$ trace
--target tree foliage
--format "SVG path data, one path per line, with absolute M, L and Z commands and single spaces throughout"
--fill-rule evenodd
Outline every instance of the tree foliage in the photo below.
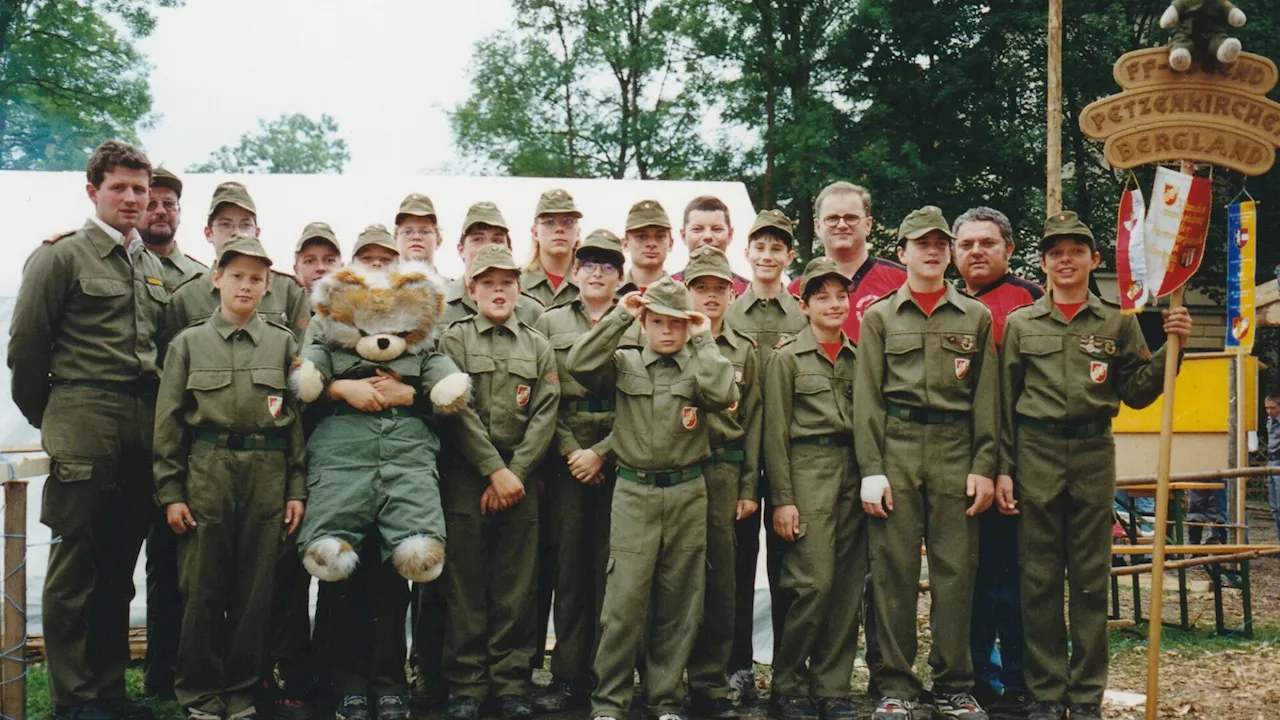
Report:
M 274 121 L 259 120 L 259 131 L 244 133 L 235 147 L 225 145 L 213 152 L 206 162 L 187 167 L 188 172 L 256 173 L 279 174 L 341 173 L 350 157 L 346 141 L 339 137 L 339 124 L 327 114 L 322 114 L 317 121 L 302 114 L 282 115 Z
M 84 168 L 91 150 L 107 138 L 122 138 L 136 142 L 137 130 L 153 123 L 147 61 L 131 46 L 136 39 L 149 35 L 155 27 L 154 9 L 181 5 L 183 0 L 0 0 L 0 168 L 61 170 Z M 126 30 L 122 33 L 113 19 Z

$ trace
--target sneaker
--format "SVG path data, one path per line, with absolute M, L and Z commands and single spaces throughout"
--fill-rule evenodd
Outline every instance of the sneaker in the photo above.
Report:
M 853 706 L 847 698 L 835 697 L 820 697 L 817 701 L 821 720 L 853 720 L 855 716 L 855 711 Z
M 511 694 L 502 696 L 499 699 L 501 707 L 501 716 L 506 720 L 523 720 L 533 716 L 533 709 L 528 700 L 522 695 Z
M 696 717 L 707 718 L 711 720 L 733 720 L 740 717 L 737 707 L 727 698 L 708 698 L 695 696 L 690 699 L 690 714 Z
M 369 720 L 369 711 L 367 698 L 362 695 L 345 695 L 339 705 L 334 711 L 334 716 L 335 720 Z
M 935 712 L 945 718 L 953 718 L 957 720 L 988 720 L 988 715 L 970 692 L 951 693 L 941 692 L 935 688 L 933 692 L 933 705 Z
M 378 699 L 377 716 L 377 720 L 409 720 L 410 713 L 404 697 L 395 695 L 383 696 Z
M 445 712 L 446 720 L 479 720 L 481 703 L 478 699 L 462 695 L 454 695 L 448 701 Z
M 1066 708 L 1060 703 L 1049 701 L 1035 701 L 1027 720 L 1066 720 Z
M 987 707 L 988 713 L 994 720 L 1024 720 L 1029 717 L 1036 704 L 1028 691 L 1007 691 Z
M 872 720 L 928 720 L 923 716 L 917 716 L 916 712 L 918 704 L 908 701 L 886 697 L 881 700 L 872 716 Z
M 818 709 L 812 698 L 808 696 L 788 696 L 780 701 L 780 714 L 784 720 L 818 720 L 819 716 Z
M 736 671 L 728 676 L 728 699 L 736 705 L 745 705 L 755 700 L 758 695 L 754 670 L 750 668 L 745 668 Z
M 532 704 L 535 710 L 542 713 L 557 713 L 573 708 L 585 706 L 589 700 L 588 694 L 579 691 L 572 681 L 553 678 L 550 684 L 541 692 L 533 698 Z
M 1101 711 L 1099 705 L 1089 704 L 1072 704 L 1070 707 L 1069 717 L 1073 720 L 1101 720 Z

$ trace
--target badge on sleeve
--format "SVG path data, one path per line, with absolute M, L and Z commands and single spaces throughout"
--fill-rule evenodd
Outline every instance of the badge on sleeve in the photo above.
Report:
M 1101 361 L 1091 361 L 1090 366 L 1090 375 L 1092 380 L 1096 383 L 1101 384 L 1106 380 L 1108 373 L 1108 363 Z
M 736 413 L 739 407 L 739 401 L 735 401 L 727 408 L 727 412 L 731 413 Z
M 519 407 L 524 407 L 529 403 L 531 396 L 531 387 L 527 385 L 518 385 L 516 389 L 516 402 Z
M 697 426 L 698 416 L 698 407 L 682 407 L 682 423 L 684 428 L 691 430 Z
M 283 397 L 279 395 L 271 395 L 267 397 L 267 404 L 269 412 L 273 418 L 279 418 L 281 414 L 283 406 Z
M 958 379 L 965 379 L 970 368 L 971 362 L 969 358 L 955 358 L 955 374 Z

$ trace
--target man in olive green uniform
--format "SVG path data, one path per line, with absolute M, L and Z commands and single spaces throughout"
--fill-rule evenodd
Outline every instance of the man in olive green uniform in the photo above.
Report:
M 435 268 L 435 254 L 442 243 L 442 237 L 438 228 L 436 212 L 433 203 L 429 197 L 422 194 L 414 193 L 407 196 L 402 200 L 395 218 L 394 231 L 396 244 L 404 260 L 421 261 Z
M 592 393 L 615 396 L 614 450 L 618 461 L 618 479 L 612 504 L 607 582 L 601 622 L 602 634 L 594 663 L 598 684 L 592 696 L 592 716 L 625 719 L 633 694 L 633 675 L 638 651 L 644 644 L 645 666 L 643 696 L 647 712 L 659 717 L 679 714 L 683 704 L 683 676 L 701 617 L 704 596 L 707 496 L 702 464 L 711 457 L 708 413 L 722 411 L 739 401 L 732 363 L 717 350 L 706 316 L 692 311 L 687 288 L 666 277 L 648 287 L 645 295 L 630 294 L 569 350 L 568 371 Z M 639 318 L 645 326 L 646 347 L 619 347 L 623 337 Z
M 164 270 L 164 279 L 171 292 L 188 280 L 208 272 L 209 267 L 179 250 L 175 237 L 181 222 L 181 199 L 183 183 L 175 174 L 163 168 L 153 170 L 150 199 L 146 210 L 138 224 L 138 229 L 146 248 L 158 257 Z
M 734 378 L 740 399 L 725 410 L 708 415 L 712 458 L 704 465 L 707 500 L 706 574 L 703 619 L 688 664 L 692 714 L 710 718 L 736 718 L 739 714 L 728 696 L 729 687 L 726 673 L 733 639 L 737 594 L 735 572 L 735 523 L 757 512 L 762 411 L 758 358 L 754 342 L 723 322 L 733 296 L 733 274 L 726 254 L 714 246 L 706 245 L 693 250 L 683 276 L 691 295 L 693 307 L 708 317 L 718 350 L 734 365 Z
M 801 303 L 811 323 L 796 336 L 782 341 L 769 358 L 765 382 L 764 454 L 773 508 L 772 525 L 784 544 L 779 588 L 786 610 L 774 663 L 771 703 L 786 720 L 815 720 L 821 714 L 832 720 L 853 717 L 847 696 L 857 647 L 858 625 L 867 564 L 865 517 L 857 501 L 857 472 L 853 449 L 855 348 L 841 328 L 849 313 L 849 281 L 825 255 L 809 262 L 801 279 Z
M 898 257 L 907 269 L 907 283 L 868 308 L 862 321 L 854 392 L 863 410 L 854 432 L 861 478 L 861 500 L 868 515 L 871 571 L 877 629 L 883 664 L 876 681 L 884 697 L 873 718 L 882 720 L 914 715 L 924 688 L 913 670 L 917 649 L 917 600 L 923 539 L 927 547 L 932 601 L 930 615 L 933 712 L 946 718 L 986 720 L 987 715 L 973 696 L 973 668 L 969 648 L 969 630 L 978 552 L 978 515 L 992 503 L 997 459 L 999 381 L 991 315 L 986 306 L 945 282 L 953 237 L 939 208 L 926 206 L 907 215 L 898 229 Z
M 297 281 L 308 294 L 319 280 L 342 265 L 341 250 L 336 234 L 326 222 L 310 222 L 305 226 L 295 246 L 294 261 L 294 272 Z
M 752 279 L 746 292 L 735 300 L 725 318 L 726 324 L 756 342 L 759 369 L 762 379 L 769 355 L 780 340 L 799 333 L 809 324 L 795 297 L 788 292 L 783 271 L 794 261 L 792 221 L 780 210 L 761 210 L 749 231 L 746 254 L 752 269 Z M 785 616 L 783 597 L 778 591 L 782 547 L 768 520 L 772 512 L 766 475 L 758 483 L 758 501 L 765 501 L 764 511 L 736 522 L 736 543 L 735 564 L 736 586 L 734 639 L 728 666 L 731 698 L 741 703 L 753 700 L 756 691 L 753 652 L 755 582 L 760 544 L 759 539 L 762 517 L 766 534 L 766 555 L 775 655 Z
M 463 230 L 456 249 L 464 264 L 464 275 L 450 283 L 446 296 L 446 307 L 440 323 L 441 327 L 446 327 L 454 322 L 475 315 L 477 311 L 474 301 L 468 296 L 464 279 L 470 276 L 470 267 L 477 253 L 483 246 L 491 244 L 502 245 L 511 251 L 511 244 L 508 227 L 500 211 L 493 202 L 484 201 L 471 205 L 464 219 Z M 523 292 L 517 297 L 516 316 L 523 324 L 533 326 L 544 311 L 541 302 Z
M 538 512 L 538 479 L 535 472 L 555 435 L 560 389 L 554 354 L 546 337 L 516 317 L 519 269 L 505 247 L 490 244 L 477 251 L 469 267 L 467 290 L 479 313 L 451 325 L 440 338 L 440 350 L 473 378 L 472 403 L 450 422 L 451 434 L 462 453 L 443 456 L 441 489 L 450 550 L 444 668 L 451 692 L 447 715 L 452 720 L 475 720 L 486 697 L 497 696 L 504 719 L 523 718 L 533 714 L 527 699 L 529 662 L 533 654 L 533 623 L 536 607 Z
M 580 240 L 580 221 L 582 214 L 577 208 L 572 196 L 564 189 L 553 189 L 542 193 L 536 207 L 532 230 L 533 242 L 532 258 L 520 277 L 522 291 L 538 300 L 548 309 L 564 305 L 578 296 L 578 288 L 572 277 L 574 251 Z
M 50 548 L 43 612 L 50 698 L 56 718 L 95 720 L 150 717 L 149 711 L 128 701 L 123 674 L 130 660 L 127 635 L 133 567 L 154 511 L 151 459 L 154 400 L 158 381 L 157 350 L 168 293 L 159 261 L 144 249 L 135 225 L 147 206 L 151 173 L 150 163 L 140 150 L 113 140 L 100 145 L 88 162 L 87 177 L 95 212 L 80 230 L 47 239 L 27 259 L 13 316 L 8 354 L 13 400 L 29 423 L 41 430 L 42 444 L 52 463 L 45 485 L 40 519 L 62 540 Z
M 1152 404 L 1162 392 L 1165 347 L 1151 355 L 1136 318 L 1102 301 L 1088 290 L 1089 275 L 1101 262 L 1090 230 L 1073 211 L 1064 211 L 1046 219 L 1039 261 L 1052 289 L 1044 297 L 1009 314 L 999 357 L 1002 368 L 1001 485 L 1009 475 L 1021 490 L 1019 543 L 1027 686 L 1037 701 L 1034 720 L 1063 720 L 1069 703 L 1073 720 L 1098 719 L 1108 671 L 1107 606 L 1116 453 L 1110 425 L 1122 402 L 1138 410 Z M 1186 341 L 1192 326 L 1186 308 L 1165 312 L 1164 330 Z M 1011 484 L 996 491 L 1001 512 L 1016 513 Z M 1070 652 L 1063 606 L 1064 571 L 1070 591 Z
M 222 295 L 219 311 L 176 336 L 168 351 L 156 407 L 155 460 L 156 500 L 165 507 L 170 526 L 177 535 L 183 614 L 176 687 L 177 696 L 189 718 L 200 720 L 252 717 L 271 615 L 273 579 L 284 528 L 291 534 L 301 520 L 305 495 L 305 445 L 297 408 L 288 393 L 286 376 L 298 352 L 297 342 L 286 328 L 259 319 L 255 307 L 268 286 L 270 260 L 255 237 L 241 235 L 224 244 L 213 279 Z
M 259 236 L 260 230 L 256 221 L 256 207 L 246 188 L 240 183 L 224 182 L 215 189 L 208 212 L 205 234 L 213 245 L 216 255 L 221 253 L 223 244 L 237 233 Z M 263 319 L 288 327 L 301 344 L 311 315 L 305 292 L 292 277 L 272 270 L 272 284 L 257 310 Z M 218 308 L 218 294 L 212 283 L 211 274 L 207 273 L 187 281 L 175 291 L 165 314 L 166 329 L 171 336 L 188 326 L 209 317 Z
M 669 276 L 664 267 L 668 255 L 674 244 L 671 222 L 662 205 L 655 200 L 644 200 L 633 204 L 627 215 L 622 246 L 631 258 L 631 265 L 618 292 L 620 297 L 634 291 L 644 292 L 648 285 Z
M 545 461 L 546 505 L 549 509 L 548 522 L 540 528 L 551 541 L 554 552 L 554 580 L 556 644 L 551 656 L 552 683 L 533 701 L 536 709 L 543 712 L 560 712 L 586 703 L 594 683 L 590 667 L 599 635 L 599 619 L 603 601 L 608 549 L 610 503 L 616 478 L 611 443 L 614 401 L 612 395 L 594 396 L 568 372 L 567 357 L 572 345 L 612 309 L 624 269 L 624 258 L 618 237 L 606 230 L 597 230 L 588 235 L 575 252 L 574 274 L 582 294 L 567 304 L 549 311 L 538 320 L 537 329 L 548 337 L 555 353 L 561 380 L 561 401 L 554 448 Z

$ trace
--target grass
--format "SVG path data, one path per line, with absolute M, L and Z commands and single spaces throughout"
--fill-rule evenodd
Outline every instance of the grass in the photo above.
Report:
M 49 720 L 53 715 L 48 692 L 48 677 L 45 663 L 36 663 L 28 666 L 27 685 L 27 720 Z M 148 707 L 154 712 L 157 720 L 182 720 L 184 716 L 177 702 L 160 700 L 143 694 L 143 677 L 141 667 L 126 670 L 126 685 L 129 695 Z

